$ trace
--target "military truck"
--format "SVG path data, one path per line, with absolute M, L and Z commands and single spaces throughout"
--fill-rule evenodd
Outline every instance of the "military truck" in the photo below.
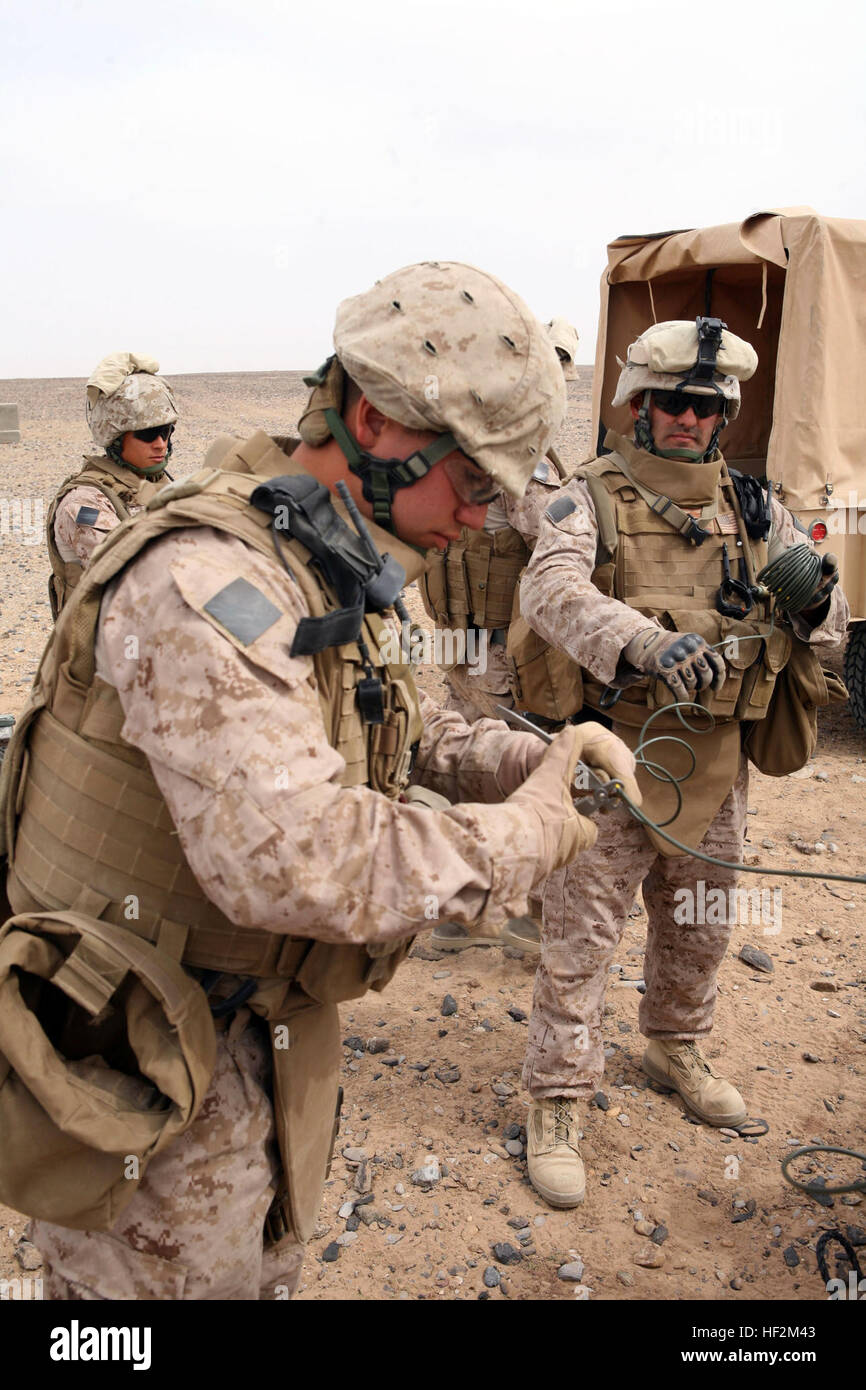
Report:
M 866 330 L 866 221 L 824 218 L 807 206 L 758 212 L 744 221 L 708 228 L 622 236 L 608 245 L 608 263 L 601 282 L 601 301 L 593 389 L 592 429 L 600 447 L 608 427 L 627 435 L 632 425 L 627 407 L 614 410 L 610 405 L 627 345 L 652 323 L 712 314 L 754 345 L 759 356 L 758 371 L 745 387 L 740 415 L 725 431 L 723 445 L 728 465 L 759 477 L 795 516 L 820 549 L 838 555 L 841 582 L 851 605 L 852 620 L 844 661 L 852 715 L 866 732 Z

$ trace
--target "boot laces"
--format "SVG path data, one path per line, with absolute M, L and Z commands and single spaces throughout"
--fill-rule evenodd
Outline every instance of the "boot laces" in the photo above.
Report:
M 574 1127 L 574 1120 L 570 1110 L 570 1101 L 563 1097 L 554 1099 L 554 1143 L 564 1143 L 577 1150 L 577 1143 L 572 1137 L 572 1131 Z
M 711 1076 L 715 1075 L 709 1063 L 700 1051 L 696 1042 L 692 1040 L 684 1043 L 681 1050 L 687 1055 L 692 1065 L 698 1070 L 702 1071 Z

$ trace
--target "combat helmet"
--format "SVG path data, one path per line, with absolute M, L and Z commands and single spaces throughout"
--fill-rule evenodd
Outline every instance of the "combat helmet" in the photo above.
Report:
M 729 420 L 735 419 L 740 409 L 740 382 L 752 377 L 758 365 L 757 353 L 750 344 L 731 332 L 720 319 L 701 316 L 692 321 L 668 321 L 651 326 L 629 346 L 625 363 L 618 359 L 621 371 L 612 403 L 614 407 L 625 405 L 639 392 L 643 391 L 643 400 L 635 424 L 635 440 L 641 448 L 655 452 L 649 418 L 650 392 L 654 390 L 674 391 L 719 397 L 720 418 L 705 455 L 709 457 L 715 451 L 719 434 Z
M 333 435 L 356 476 L 379 524 L 390 528 L 391 503 L 397 490 L 421 480 L 439 460 L 458 448 L 511 495 L 519 498 L 564 416 L 566 396 L 563 374 L 550 336 L 519 297 L 492 275 L 457 262 L 427 262 L 402 268 L 339 306 L 334 331 L 335 354 L 307 382 L 313 389 L 298 429 L 304 441 L 317 447 Z M 345 377 L 350 377 L 379 411 L 407 428 L 438 432 L 439 438 L 407 459 L 379 459 L 361 450 L 341 418 Z
M 160 365 L 154 358 L 132 353 L 121 352 L 108 355 L 97 366 L 87 382 L 86 418 L 95 443 L 103 447 L 116 462 L 123 462 L 120 451 L 122 436 L 126 433 L 152 428 L 161 425 L 174 425 L 178 418 L 175 401 L 168 382 L 156 376 Z M 169 438 L 168 453 L 172 449 Z
M 579 336 L 576 329 L 563 317 L 556 317 L 546 325 L 546 329 L 557 353 L 565 381 L 577 379 L 577 371 L 575 363 L 575 358 L 579 342 Z

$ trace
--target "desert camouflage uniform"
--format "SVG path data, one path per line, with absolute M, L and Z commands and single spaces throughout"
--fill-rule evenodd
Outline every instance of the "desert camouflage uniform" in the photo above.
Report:
M 77 562 L 83 565 L 87 564 L 93 552 L 111 530 L 121 524 L 121 519 L 104 493 L 95 488 L 84 485 L 69 492 L 61 499 L 54 517 L 54 537 L 61 559 L 65 562 Z M 77 520 L 81 507 L 94 508 L 97 514 L 93 521 L 86 524 Z M 130 515 L 136 515 L 141 509 L 140 504 L 128 503 L 127 508 Z
M 717 971 L 727 948 L 731 925 L 679 925 L 672 918 L 678 888 L 697 893 L 697 881 L 729 891 L 738 876 L 684 855 L 660 856 L 641 827 L 620 809 L 599 818 L 598 842 L 575 863 L 546 881 L 541 962 L 537 971 L 523 1082 L 534 1099 L 554 1096 L 589 1097 L 597 1088 L 604 1070 L 601 1024 L 608 972 L 638 885 L 642 882 L 648 922 L 644 975 L 647 989 L 640 1003 L 639 1025 L 646 1037 L 689 1040 L 707 1034 L 712 1026 Z M 603 684 L 613 680 L 622 649 L 652 621 L 635 609 L 604 595 L 590 582 L 596 563 L 597 529 L 594 506 L 585 483 L 577 478 L 565 486 L 578 509 L 555 526 L 545 519 L 521 589 L 521 610 L 543 638 L 565 651 Z M 744 759 L 736 782 L 716 814 L 699 848 L 727 861 L 740 861 L 746 817 L 748 775 Z M 844 634 L 848 617 L 848 603 L 837 586 L 825 619 L 813 630 L 801 616 L 793 619 L 795 635 L 816 645 L 836 646 Z M 803 540 L 788 512 L 772 500 L 773 524 L 783 545 L 792 546 Z
M 434 816 L 424 808 L 394 802 L 369 788 L 340 786 L 343 758 L 329 745 L 310 658 L 289 656 L 293 629 L 281 627 L 269 671 L 253 665 L 191 605 L 243 577 L 296 622 L 307 613 L 298 587 L 288 574 L 234 537 L 204 529 L 175 532 L 147 547 L 105 591 L 96 645 L 96 674 L 117 689 L 125 717 L 122 738 L 146 754 L 194 874 L 212 901 L 240 925 L 339 943 L 401 940 L 436 920 L 430 903 L 454 921 L 497 923 L 524 912 L 536 869 L 538 838 L 516 807 L 465 805 Z M 276 1188 L 273 1113 L 268 1087 L 268 1044 L 259 1021 L 242 1009 L 229 1031 L 219 1034 L 216 1071 L 201 1110 L 182 1138 L 154 1160 L 118 1223 L 107 1233 L 69 1230 L 43 1221 L 33 1222 L 32 1237 L 44 1257 L 49 1297 L 248 1299 L 289 1296 L 298 1282 L 303 1251 L 293 1233 L 263 1251 L 263 1223 Z M 474 728 L 421 696 L 425 725 L 416 764 L 424 783 L 454 799 L 499 802 L 507 790 L 496 779 L 504 745 L 525 750 L 529 769 L 538 760 L 538 740 L 485 722 Z M 229 996 L 240 982 L 229 976 L 220 981 L 219 991 Z M 137 638 L 142 660 L 128 658 L 131 637 Z
M 503 639 L 491 642 L 487 629 L 481 629 L 480 636 L 486 647 L 486 669 L 482 660 L 475 665 L 463 664 L 452 667 L 445 676 L 448 693 L 444 708 L 458 712 L 470 723 L 482 717 L 497 717 L 494 711 L 497 703 L 513 709 L 512 670 Z M 550 483 L 558 486 L 559 478 L 553 466 L 545 460 L 548 485 L 533 477 L 523 498 L 516 500 L 502 492 L 489 506 L 483 529 L 492 534 L 506 527 L 514 529 L 531 547 L 537 538 L 543 514 L 553 495 Z

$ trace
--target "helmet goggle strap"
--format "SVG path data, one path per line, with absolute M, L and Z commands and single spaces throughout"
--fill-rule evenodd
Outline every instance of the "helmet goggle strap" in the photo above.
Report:
M 419 482 L 441 459 L 460 447 L 451 432 L 442 434 L 424 449 L 416 451 L 406 459 L 380 459 L 361 449 L 335 408 L 325 408 L 324 415 L 333 437 L 344 455 L 351 471 L 361 479 L 364 498 L 373 506 L 373 520 L 384 529 L 392 531 L 391 509 L 394 496 L 399 489 Z

